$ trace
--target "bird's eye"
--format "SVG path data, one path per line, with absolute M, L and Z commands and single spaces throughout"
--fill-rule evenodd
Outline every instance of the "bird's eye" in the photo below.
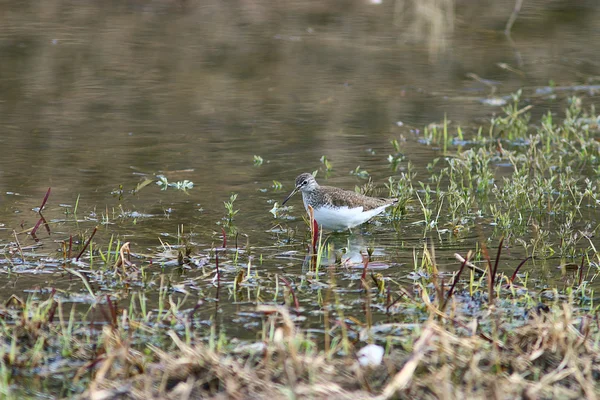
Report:
M 305 180 L 305 181 L 302 182 L 301 185 L 304 186 L 309 182 Z

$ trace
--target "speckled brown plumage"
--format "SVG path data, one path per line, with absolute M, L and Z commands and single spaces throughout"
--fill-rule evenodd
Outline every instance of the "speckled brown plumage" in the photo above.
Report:
M 319 186 L 317 190 L 306 192 L 306 199 L 308 204 L 315 208 L 319 206 L 330 205 L 328 206 L 339 207 L 347 206 L 350 208 L 363 207 L 363 211 L 368 211 L 379 207 L 397 202 L 397 199 L 381 198 L 370 197 L 351 191 L 329 186 Z
M 306 209 L 310 205 L 315 211 L 315 218 L 321 224 L 335 230 L 340 230 L 347 229 L 365 222 L 374 216 L 382 212 L 389 206 L 395 204 L 398 200 L 394 198 L 378 198 L 366 196 L 355 192 L 329 186 L 320 186 L 310 173 L 303 173 L 296 178 L 295 187 L 288 197 L 283 201 L 282 206 L 298 191 L 302 192 L 303 202 Z
M 302 191 L 308 203 L 314 208 L 326 205 L 337 207 L 348 206 L 349 208 L 360 207 L 362 206 L 364 211 L 371 210 L 385 205 L 397 203 L 397 198 L 378 198 L 366 196 L 352 191 L 342 189 L 335 187 L 318 185 L 311 173 L 303 173 L 298 176 L 295 181 L 296 188 Z M 303 185 L 308 185 L 306 190 L 302 189 Z

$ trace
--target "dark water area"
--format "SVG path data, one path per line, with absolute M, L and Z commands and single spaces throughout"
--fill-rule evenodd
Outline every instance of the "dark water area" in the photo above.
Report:
M 598 105 L 600 5 L 593 1 L 525 1 L 508 37 L 503 33 L 515 1 L 441 2 L 438 12 L 408 1 L 291 2 L 147 1 L 80 2 L 49 0 L 42 2 L 4 2 L 0 9 L 0 246 L 14 244 L 14 233 L 34 226 L 39 217 L 33 209 L 39 206 L 49 186 L 53 189 L 44 212 L 53 233 L 39 232 L 40 244 L 26 259 L 35 260 L 29 272 L 7 274 L 10 262 L 4 262 L 0 282 L 2 299 L 53 286 L 67 292 L 85 292 L 79 281 L 63 273 L 58 264 L 42 260 L 60 258 L 61 243 L 73 235 L 79 244 L 98 226 L 96 242 L 105 249 L 112 235 L 131 244 L 132 252 L 157 258 L 162 241 L 175 246 L 179 227 L 191 236 L 193 255 L 213 261 L 213 247 L 221 245 L 224 204 L 232 193 L 237 193 L 235 224 L 240 255 L 233 261 L 234 237 L 228 237 L 230 251 L 223 259 L 229 282 L 251 254 L 253 268 L 273 288 L 276 274 L 291 276 L 298 285 L 303 280 L 307 230 L 299 197 L 289 203 L 295 207 L 277 219 L 268 211 L 288 194 L 298 173 L 320 169 L 320 181 L 349 189 L 366 182 L 349 173 L 359 167 L 368 171 L 382 195 L 387 177 L 399 174 L 390 168 L 391 140 L 399 140 L 404 157 L 399 172 L 413 163 L 417 181 L 428 181 L 427 163 L 458 150 L 423 144 L 424 127 L 447 119 L 470 134 L 488 123 L 517 90 L 522 89 L 525 102 L 532 105 L 532 124 L 549 111 L 563 117 L 569 96 L 581 96 L 586 106 Z M 413 270 L 413 253 L 424 247 L 420 209 L 415 201 L 403 220 L 393 226 L 384 219 L 361 228 L 351 236 L 331 239 L 336 248 L 348 246 L 360 252 L 372 247 L 386 277 L 402 280 Z M 440 269 L 455 270 L 459 266 L 452 254 L 476 248 L 479 241 L 493 235 L 489 219 L 480 228 L 455 237 L 448 230 L 427 236 L 434 243 Z M 151 184 L 132 194 L 139 182 L 164 174 L 170 182 L 190 180 L 195 186 L 186 192 Z M 157 263 L 147 268 L 154 274 L 167 273 L 174 282 L 186 282 L 198 273 L 193 269 L 183 271 Z M 220 299 L 224 312 L 250 310 L 257 301 L 250 289 L 242 299 Z M 341 274 L 341 285 L 347 288 L 350 300 L 361 270 L 352 266 Z M 502 268 L 512 269 L 525 255 L 515 247 L 505 250 Z M 330 160 L 334 168 L 325 180 L 321 156 Z M 209 276 L 196 296 L 204 298 L 211 289 Z M 20 235 L 21 246 L 34 245 L 32 237 Z M 71 213 L 78 199 L 77 223 Z M 254 165 L 255 155 L 262 158 L 262 165 Z M 273 181 L 282 182 L 283 188 L 275 189 Z

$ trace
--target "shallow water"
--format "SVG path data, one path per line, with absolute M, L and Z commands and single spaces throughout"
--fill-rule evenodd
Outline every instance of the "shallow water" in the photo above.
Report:
M 596 32 L 600 26 L 600 6 L 588 1 L 575 6 L 565 2 L 527 1 L 512 30 L 512 44 L 502 32 L 515 2 L 496 1 L 456 4 L 454 24 L 430 20 L 431 16 L 417 15 L 408 2 L 381 3 L 250 2 L 234 5 L 218 2 L 128 2 L 100 4 L 51 0 L 22 7 L 5 4 L 0 31 L 0 116 L 0 145 L 3 150 L 0 177 L 0 245 L 14 242 L 13 232 L 32 227 L 39 218 L 33 209 L 40 205 L 48 187 L 53 188 L 44 215 L 51 226 L 51 235 L 40 229 L 38 246 L 20 266 L 19 254 L 11 254 L 19 274 L 0 274 L 2 298 L 53 287 L 66 291 L 66 298 L 85 291 L 80 281 L 61 271 L 59 247 L 73 235 L 79 247 L 98 225 L 94 241 L 105 249 L 111 235 L 131 243 L 132 253 L 147 255 L 141 262 L 154 274 L 165 272 L 174 283 L 181 282 L 191 296 L 209 301 L 199 310 L 209 312 L 214 294 L 210 276 L 199 280 L 198 289 L 189 285 L 200 269 L 179 269 L 168 262 L 160 269 L 161 241 L 176 245 L 179 226 L 189 235 L 194 257 L 209 259 L 208 272 L 214 263 L 214 248 L 222 244 L 221 225 L 225 210 L 223 203 L 235 192 L 237 247 L 243 250 L 235 260 L 236 236 L 228 236 L 228 255 L 223 254 L 224 281 L 231 282 L 250 255 L 258 277 L 254 285 L 268 288 L 258 300 L 251 281 L 235 298 L 225 287 L 219 302 L 224 319 L 249 328 L 261 320 L 251 312 L 256 302 L 275 298 L 276 274 L 286 276 L 297 285 L 302 306 L 317 313 L 318 282 L 305 281 L 306 227 L 299 195 L 289 203 L 295 207 L 277 219 L 269 212 L 275 201 L 282 203 L 298 173 L 320 169 L 320 181 L 349 189 L 366 181 L 348 173 L 358 167 L 367 170 L 383 196 L 386 177 L 396 175 L 386 159 L 394 151 L 389 140 L 401 138 L 402 172 L 410 161 L 415 167 L 417 181 L 427 181 L 427 164 L 437 157 L 458 151 L 424 144 L 422 132 L 427 124 L 448 119 L 470 132 L 500 112 L 510 93 L 524 87 L 524 100 L 532 106 L 532 122 L 549 110 L 562 115 L 570 95 L 582 96 L 587 107 L 598 103 Z M 351 308 L 359 296 L 360 252 L 372 247 L 382 275 L 409 284 L 414 252 L 425 246 L 419 207 L 414 202 L 402 219 L 393 224 L 384 218 L 356 230 L 352 235 L 337 235 L 330 239 L 336 249 L 350 247 L 355 263 L 338 272 L 345 303 Z M 478 228 L 457 236 L 446 230 L 427 235 L 442 271 L 455 271 L 459 266 L 452 254 L 476 248 L 477 243 L 490 237 L 493 248 L 498 242 L 489 220 L 481 219 Z M 193 180 L 194 188 L 185 192 L 150 184 L 137 193 L 131 192 L 144 177 L 155 181 L 160 173 L 171 182 Z M 500 268 L 510 271 L 526 256 L 516 247 L 505 250 Z M 558 279 L 557 261 L 529 271 L 543 279 Z M 325 181 L 321 156 L 331 161 L 333 169 Z M 21 246 L 35 245 L 31 237 L 20 234 Z M 254 155 L 262 157 L 263 164 L 254 166 Z M 78 200 L 77 222 L 71 212 Z M 146 293 L 151 300 L 157 294 L 146 288 Z M 284 186 L 274 190 L 274 179 Z

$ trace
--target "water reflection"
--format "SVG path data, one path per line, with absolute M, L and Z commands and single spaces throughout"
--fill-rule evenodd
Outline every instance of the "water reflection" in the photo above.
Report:
M 416 11 L 417 3 L 352 1 L 342 7 L 336 2 L 243 2 L 236 6 L 218 1 L 76 3 L 63 0 L 48 0 L 38 4 L 4 3 L 0 39 L 3 61 L 0 65 L 0 144 L 3 150 L 0 177 L 0 242 L 12 242 L 12 230 L 19 232 L 38 221 L 34 210 L 50 185 L 53 191 L 44 215 L 54 224 L 52 236 L 42 238 L 44 255 L 56 256 L 57 243 L 100 226 L 97 240 L 106 242 L 113 234 L 128 239 L 142 253 L 160 246 L 157 235 L 175 240 L 182 223 L 202 250 L 219 243 L 224 200 L 238 192 L 236 227 L 257 250 L 283 241 L 299 247 L 305 230 L 298 210 L 293 214 L 298 222 L 277 220 L 267 211 L 288 192 L 297 173 L 319 169 L 324 154 L 334 165 L 328 184 L 348 188 L 365 183 L 348 172 L 359 166 L 368 171 L 381 191 L 386 178 L 395 173 L 388 164 L 391 139 L 400 139 L 405 157 L 399 171 L 414 163 L 418 181 L 428 180 L 427 164 L 443 152 L 420 143 L 424 125 L 447 118 L 469 130 L 500 112 L 501 99 L 524 86 L 526 101 L 533 105 L 534 120 L 549 110 L 561 112 L 572 93 L 586 95 L 597 92 L 596 33 L 600 19 L 600 5 L 528 1 L 512 28 L 512 43 L 501 33 L 513 9 L 514 0 L 444 3 L 440 21 Z M 411 248 L 422 246 L 422 238 L 411 232 L 410 224 L 421 219 L 416 208 L 395 231 L 376 228 L 371 236 L 330 237 L 329 242 L 337 250 L 347 248 L 345 263 L 356 266 L 369 246 L 387 263 L 409 263 Z M 171 181 L 193 180 L 194 188 L 186 193 L 150 185 L 138 192 L 132 190 L 142 181 L 163 174 Z M 474 233 L 455 239 L 434 238 L 439 248 L 470 247 L 479 237 Z M 295 229 L 296 237 L 270 229 L 280 223 Z M 279 261 L 267 261 L 263 268 L 272 272 L 282 267 Z M 78 223 L 68 213 L 78 202 Z M 261 166 L 253 166 L 254 154 L 265 160 Z M 31 277 L 31 285 L 47 284 Z M 273 179 L 283 184 L 282 189 L 273 186 Z M 447 253 L 439 261 L 450 264 Z
M 374 237 L 368 236 L 357 228 L 354 233 L 335 233 L 324 236 L 322 247 L 322 255 L 317 264 L 324 267 L 335 267 L 339 266 L 348 270 L 362 268 L 368 260 L 369 270 L 384 269 L 390 267 L 385 260 L 390 258 L 386 253 L 385 248 L 381 246 L 375 248 L 379 243 Z M 310 252 L 304 257 L 303 268 L 303 272 L 309 272 L 314 271 L 317 263 L 316 256 Z

